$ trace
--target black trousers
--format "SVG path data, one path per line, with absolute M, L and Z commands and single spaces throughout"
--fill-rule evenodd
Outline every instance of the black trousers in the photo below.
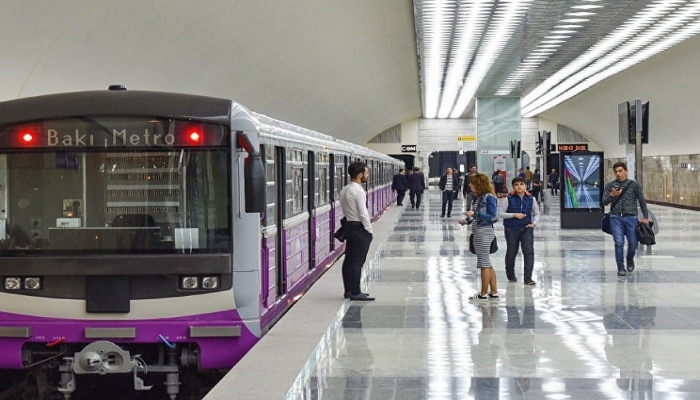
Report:
M 404 197 L 405 197 L 405 190 L 398 190 L 396 191 L 397 195 L 397 205 L 402 205 Z
M 362 268 L 366 260 L 368 251 L 373 237 L 370 233 L 365 230 L 361 223 L 353 222 L 348 222 L 347 227 L 346 246 L 344 260 L 342 266 L 342 272 L 344 288 L 345 293 L 349 293 L 353 295 L 361 294 L 361 282 Z

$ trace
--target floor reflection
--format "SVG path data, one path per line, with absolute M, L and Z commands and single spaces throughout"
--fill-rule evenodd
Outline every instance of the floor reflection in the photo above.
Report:
M 467 252 L 467 230 L 456 224 L 456 218 L 440 218 L 440 193 L 427 191 L 420 211 L 405 209 L 374 265 L 381 271 L 368 289 L 379 299 L 371 304 L 350 304 L 313 377 L 295 399 L 431 400 L 500 399 L 700 399 L 700 335 L 700 274 L 697 270 L 697 239 L 700 235 L 700 213 L 651 205 L 662 228 L 650 253 L 639 251 L 634 272 L 623 279 L 617 279 L 612 239 L 598 230 L 561 230 L 556 203 L 542 218 L 535 233 L 535 287 L 505 281 L 504 266 L 505 245 L 493 257 L 502 299 L 479 304 L 469 303 L 466 298 L 476 290 L 479 280 L 475 257 Z M 502 224 L 496 226 L 497 237 L 503 242 Z M 522 270 L 522 256 L 516 257 L 516 268 Z M 465 205 L 456 203 L 454 215 Z

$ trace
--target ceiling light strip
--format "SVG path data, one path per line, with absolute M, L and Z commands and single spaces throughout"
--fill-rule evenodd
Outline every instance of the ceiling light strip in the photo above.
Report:
M 466 78 L 460 94 L 454 107 L 453 107 L 449 117 L 454 118 L 459 118 L 471 101 L 484 78 L 500 54 L 502 50 L 510 38 L 515 28 L 520 22 L 522 16 L 526 13 L 530 6 L 531 0 L 512 0 L 509 2 L 500 2 L 492 20 L 494 22 L 494 28 L 489 30 L 476 58 L 473 66 L 470 70 Z
M 522 99 L 522 114 L 532 115 L 532 109 L 537 108 L 555 98 L 589 76 L 579 76 L 577 73 L 590 65 L 595 63 L 622 43 L 627 43 L 639 33 L 644 31 L 648 26 L 652 25 L 659 19 L 667 15 L 671 8 L 665 4 L 652 4 L 639 13 L 628 22 L 610 34 L 568 65 L 558 71 Z
M 444 62 L 446 58 L 449 42 L 445 43 L 445 37 L 450 37 L 447 33 L 450 24 L 446 22 L 449 17 L 449 12 L 445 9 L 449 3 L 439 1 L 434 2 L 424 2 L 422 7 L 419 10 L 422 23 L 422 32 L 423 39 L 420 41 L 425 44 L 421 49 L 423 53 L 422 64 L 424 80 L 423 84 L 425 115 L 431 115 L 434 117 L 437 113 L 444 70 Z
M 548 97 L 531 105 L 524 107 L 522 112 L 525 117 L 531 117 L 536 115 L 565 101 L 607 78 L 627 69 L 632 66 L 670 48 L 683 41 L 700 33 L 700 21 L 696 20 L 666 37 L 661 37 L 661 39 L 643 47 L 639 52 L 633 53 L 628 57 L 624 58 L 619 62 L 612 65 L 608 68 L 600 69 L 596 69 L 597 73 L 584 80 L 580 81 L 574 86 L 552 98 Z
M 478 46 L 480 36 L 484 29 L 489 12 L 491 7 L 485 2 L 468 3 L 465 7 L 458 8 L 457 25 L 457 36 L 455 49 L 449 62 L 447 76 L 445 81 L 444 90 L 440 100 L 440 107 L 437 117 L 442 118 L 447 117 L 452 109 L 465 75 L 469 66 L 472 62 Z

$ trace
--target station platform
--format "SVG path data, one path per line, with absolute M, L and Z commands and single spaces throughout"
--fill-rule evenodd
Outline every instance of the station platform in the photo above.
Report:
M 341 258 L 251 351 L 204 399 L 279 400 L 401 399 L 700 399 L 700 329 L 699 212 L 649 205 L 657 217 L 660 229 L 655 247 L 640 246 L 636 259 L 636 270 L 625 277 L 617 277 L 612 237 L 599 230 L 561 230 L 558 205 L 553 205 L 535 230 L 535 287 L 522 284 L 522 257 L 516 259 L 517 284 L 507 282 L 504 271 L 505 241 L 500 221 L 495 227 L 500 250 L 490 257 L 497 273 L 500 300 L 474 304 L 468 300 L 480 285 L 475 256 L 468 252 L 468 228 L 458 225 L 463 200 L 457 200 L 451 218 L 440 218 L 440 191 L 430 190 L 424 194 L 424 205 L 418 210 L 392 205 L 374 225 L 375 236 L 365 269 L 366 288 L 377 300 L 373 302 L 353 302 L 342 299 Z

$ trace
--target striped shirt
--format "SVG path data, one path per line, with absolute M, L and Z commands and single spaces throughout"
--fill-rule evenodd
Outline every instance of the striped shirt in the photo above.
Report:
M 453 191 L 455 190 L 453 186 L 453 178 L 452 180 L 453 175 L 447 175 L 447 178 L 445 184 L 445 191 Z

